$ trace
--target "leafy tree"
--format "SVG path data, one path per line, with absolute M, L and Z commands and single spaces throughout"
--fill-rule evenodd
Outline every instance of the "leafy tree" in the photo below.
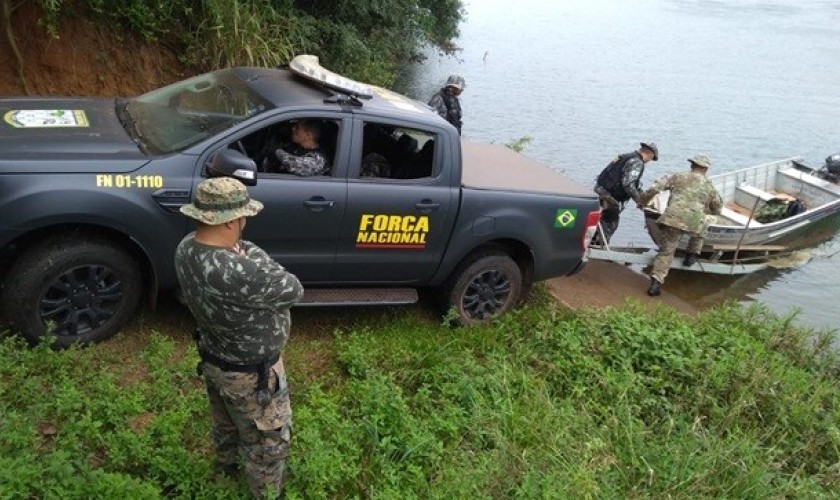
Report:
M 296 5 L 317 20 L 322 36 L 322 54 L 330 66 L 350 75 L 358 75 L 367 80 L 387 84 L 392 84 L 395 66 L 418 57 L 420 48 L 428 43 L 448 51 L 452 49 L 452 39 L 458 36 L 458 25 L 464 14 L 461 0 L 338 0 L 331 2 L 300 0 Z

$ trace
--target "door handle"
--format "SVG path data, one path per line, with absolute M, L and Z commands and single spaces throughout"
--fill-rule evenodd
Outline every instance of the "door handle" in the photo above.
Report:
M 323 197 L 319 196 L 315 196 L 303 202 L 304 206 L 315 212 L 319 212 L 332 207 L 336 204 L 334 200 L 327 200 Z
M 440 208 L 440 203 L 434 202 L 429 199 L 423 199 L 415 205 L 417 210 L 423 213 L 427 213 L 431 212 Z

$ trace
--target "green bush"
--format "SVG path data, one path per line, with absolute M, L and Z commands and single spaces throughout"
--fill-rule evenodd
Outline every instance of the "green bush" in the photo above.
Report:
M 186 0 L 39 0 L 44 14 L 42 21 L 54 35 L 64 15 L 85 15 L 119 26 L 148 40 L 155 40 L 177 49 L 184 63 L 201 71 L 240 65 L 275 67 L 288 62 L 295 54 L 310 53 L 318 55 L 329 68 L 357 79 L 388 86 L 392 83 L 398 67 L 417 56 L 423 45 L 430 44 L 451 50 L 451 40 L 458 35 L 458 24 L 463 16 L 462 0 L 340 0 L 332 3 L 300 0 L 204 0 L 197 2 Z

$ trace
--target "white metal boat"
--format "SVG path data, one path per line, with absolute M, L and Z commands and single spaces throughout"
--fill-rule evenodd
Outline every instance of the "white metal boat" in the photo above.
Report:
M 708 177 L 720 194 L 724 203 L 722 213 L 711 221 L 704 244 L 710 249 L 716 246 L 734 247 L 749 245 L 762 245 L 781 240 L 819 221 L 840 211 L 840 185 L 838 177 L 824 170 L 813 169 L 804 164 L 800 158 L 791 158 L 711 176 Z M 759 222 L 756 218 L 768 203 L 788 203 L 796 199 L 805 205 L 804 211 L 771 221 Z M 659 206 L 667 206 L 665 197 L 657 199 Z M 682 244 L 688 243 L 686 237 Z

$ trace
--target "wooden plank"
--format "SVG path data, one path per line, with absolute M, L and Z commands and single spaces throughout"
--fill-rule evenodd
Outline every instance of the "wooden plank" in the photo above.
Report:
M 750 216 L 751 210 L 736 203 L 732 202 L 725 205 L 726 207 L 733 211 L 741 214 L 748 217 Z
M 773 197 L 783 200 L 787 202 L 789 202 L 797 199 L 796 197 L 787 193 L 779 191 L 773 190 L 769 192 L 775 196 Z
M 740 213 L 729 209 L 728 206 L 724 206 L 721 211 L 720 216 L 731 221 L 738 226 L 745 226 L 749 223 L 751 228 L 760 226 L 762 224 L 754 219 L 750 220 L 749 216 Z

